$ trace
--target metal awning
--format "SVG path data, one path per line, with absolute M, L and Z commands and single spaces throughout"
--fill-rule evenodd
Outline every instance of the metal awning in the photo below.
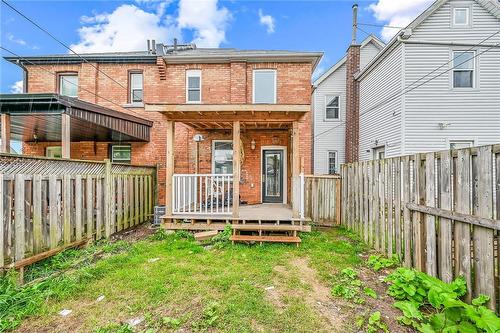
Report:
M 71 119 L 70 127 L 71 141 L 150 141 L 150 132 L 153 122 L 137 117 L 74 98 L 51 93 L 46 94 L 0 94 L 0 113 L 11 115 L 11 139 L 28 142 L 39 141 L 61 141 L 61 114 L 68 114 Z

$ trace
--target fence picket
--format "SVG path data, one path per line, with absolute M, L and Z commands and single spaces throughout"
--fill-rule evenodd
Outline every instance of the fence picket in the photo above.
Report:
M 411 211 L 407 208 L 405 203 L 411 202 L 410 187 L 411 180 L 410 169 L 410 160 L 409 156 L 405 156 L 402 160 L 402 181 L 403 203 L 403 231 L 404 253 L 403 257 L 404 259 L 404 267 L 412 267 L 411 246 L 412 233 L 411 226 Z
M 426 214 L 425 219 L 425 227 L 426 269 L 426 273 L 433 276 L 437 276 L 436 253 L 437 255 L 436 246 L 437 242 L 436 237 L 436 217 L 430 214 Z M 434 153 L 427 153 L 425 157 L 425 181 L 426 185 L 425 192 L 425 204 L 430 207 L 436 207 L 435 200 L 435 162 Z
M 387 252 L 386 233 L 386 195 L 385 197 L 386 189 L 386 165 L 385 160 L 380 160 L 380 171 L 379 175 L 380 181 L 379 180 L 380 186 L 379 194 L 380 200 L 380 226 L 379 230 L 380 236 L 380 252 Z
M 49 224 L 50 232 L 49 230 L 50 238 L 50 249 L 56 248 L 58 244 L 58 235 L 57 237 L 58 229 L 58 209 L 57 182 L 56 175 L 50 175 L 49 178 Z
M 423 220 L 424 218 L 422 213 L 414 212 L 413 215 L 413 250 L 414 267 L 422 271 L 425 271 L 425 254 L 424 249 Z M 414 163 L 415 177 L 415 191 L 414 202 L 417 204 L 425 204 L 425 169 L 423 166 L 422 154 L 416 154 Z
M 402 258 L 402 252 L 401 213 L 401 158 L 395 158 L 394 161 L 394 220 L 395 252 L 398 258 Z
M 42 179 L 41 175 L 34 175 L 33 180 L 33 250 L 37 253 L 41 252 L 43 244 L 42 217 Z M 3 183 L 1 183 L 3 189 Z M 2 198 L 1 194 L 0 198 Z M 0 263 L 2 263 L 1 259 Z
M 24 202 L 25 200 L 25 183 L 24 175 L 20 174 L 15 174 L 15 184 L 14 211 L 15 215 L 14 219 L 15 227 L 14 237 L 15 249 L 15 259 L 16 261 L 20 260 L 24 258 L 25 248 L 25 220 L 24 222 L 25 214 Z
M 4 200 L 5 202 L 4 195 L 4 176 L 1 172 L 0 175 L 0 268 L 2 268 L 5 264 L 5 251 L 4 253 L 5 247 L 4 241 L 5 233 L 5 225 L 6 217 L 5 219 Z
M 94 231 L 93 224 L 94 219 L 93 200 L 93 180 L 91 176 L 87 174 L 85 186 L 86 185 L 85 195 L 86 207 L 86 225 L 87 237 L 88 239 L 92 239 L 93 235 L 93 229 Z
M 387 256 L 391 258 L 394 252 L 393 248 L 394 242 L 394 232 L 393 209 L 393 165 L 393 159 L 389 159 L 386 169 L 386 176 L 387 188 L 386 192 L 387 212 Z
M 62 189 L 63 197 L 62 201 L 63 211 L 63 242 L 68 245 L 71 241 L 71 192 L 70 175 L 68 174 L 63 175 Z
M 441 217 L 439 221 L 439 233 L 440 235 L 438 244 L 439 254 L 438 258 L 439 266 L 439 275 L 440 279 L 446 282 L 451 282 L 453 278 L 452 259 L 452 221 Z M 450 151 L 445 151 L 440 154 L 440 171 L 439 175 L 440 179 L 439 194 L 440 209 L 453 210 L 451 190 L 451 171 L 452 167 L 451 162 L 451 155 Z

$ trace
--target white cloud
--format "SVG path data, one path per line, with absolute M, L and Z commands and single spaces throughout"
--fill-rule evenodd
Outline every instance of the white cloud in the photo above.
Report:
M 194 42 L 201 47 L 219 47 L 221 43 L 225 41 L 225 31 L 228 24 L 232 17 L 228 9 L 224 7 L 218 8 L 217 4 L 217 0 L 206 0 L 202 1 L 192 0 L 179 0 L 179 15 L 177 19 L 179 28 L 184 29 L 190 29 L 194 30 Z
M 262 9 L 259 9 L 258 13 L 260 22 L 260 24 L 266 26 L 267 33 L 269 34 L 274 33 L 275 29 L 275 19 L 270 15 L 264 15 Z
M 7 31 L 6 36 L 8 40 L 17 44 L 25 46 L 27 44 L 25 40 L 18 38 L 15 37 L 12 33 L 8 32 Z
M 378 2 L 370 5 L 369 9 L 373 11 L 375 18 L 380 21 L 386 22 L 388 26 L 404 27 L 406 26 L 435 1 L 433 0 L 413 0 L 409 1 L 395 0 L 378 0 Z M 388 40 L 394 36 L 398 31 L 398 29 L 386 27 L 381 30 L 381 35 L 384 40 Z
M 16 81 L 15 83 L 11 85 L 10 90 L 10 92 L 15 94 L 22 93 L 23 93 L 23 82 L 21 79 L 20 81 Z
M 190 0 L 180 0 L 178 4 L 178 18 L 166 14 L 167 9 L 173 0 L 136 0 L 136 4 L 126 4 L 118 6 L 112 13 L 94 13 L 89 16 L 83 16 L 79 19 L 83 26 L 78 29 L 79 41 L 71 46 L 75 52 L 80 53 L 146 50 L 146 39 L 154 39 L 159 42 L 170 42 L 175 38 L 182 40 L 181 35 L 182 28 L 193 30 L 193 40 L 199 47 L 219 47 L 225 39 L 225 32 L 228 23 L 231 18 L 231 13 L 224 7 L 218 9 L 217 0 L 206 0 L 202 1 Z
M 146 39 L 154 39 L 158 41 L 165 41 L 179 35 L 179 33 L 174 25 L 170 22 L 168 17 L 164 18 L 160 15 L 154 12 L 147 12 L 134 5 L 125 4 L 118 7 L 111 13 L 98 13 L 91 17 L 87 16 L 81 17 L 81 23 L 88 24 L 82 27 L 78 30 L 80 41 L 70 46 L 75 52 L 80 53 L 119 51 L 125 51 L 146 50 Z

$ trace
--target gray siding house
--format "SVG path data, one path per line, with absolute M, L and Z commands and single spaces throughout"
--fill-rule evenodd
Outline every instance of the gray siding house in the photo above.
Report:
M 340 165 L 344 163 L 345 159 L 346 86 L 346 55 L 313 82 L 313 113 L 314 144 L 313 148 L 314 160 L 314 174 L 328 174 L 337 173 Z M 360 45 L 360 53 L 359 60 L 361 69 L 365 66 L 381 51 L 385 44 L 373 35 L 366 38 Z
M 500 3 L 496 0 L 438 0 L 407 27 L 399 32 L 356 76 L 359 83 L 359 159 L 364 160 L 452 148 L 490 144 L 500 142 Z

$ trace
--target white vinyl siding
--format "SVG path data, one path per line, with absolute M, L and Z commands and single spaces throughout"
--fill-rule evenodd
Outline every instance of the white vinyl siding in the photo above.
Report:
M 258 70 L 253 70 L 253 103 L 258 104 L 276 104 L 276 89 L 277 83 L 276 74 L 277 76 L 276 70 L 268 69 L 262 69 Z
M 376 47 L 373 42 L 370 42 L 363 46 L 360 50 L 360 69 L 364 68 L 380 51 L 380 49 L 377 45 Z
M 186 70 L 186 103 L 201 103 L 201 70 Z
M 386 157 L 396 156 L 401 154 L 401 119 L 402 99 L 397 93 L 401 90 L 402 84 L 402 57 L 403 47 L 399 45 L 360 81 L 360 148 L 359 150 L 360 160 L 368 160 L 373 158 L 372 148 L 379 146 L 384 145 Z

